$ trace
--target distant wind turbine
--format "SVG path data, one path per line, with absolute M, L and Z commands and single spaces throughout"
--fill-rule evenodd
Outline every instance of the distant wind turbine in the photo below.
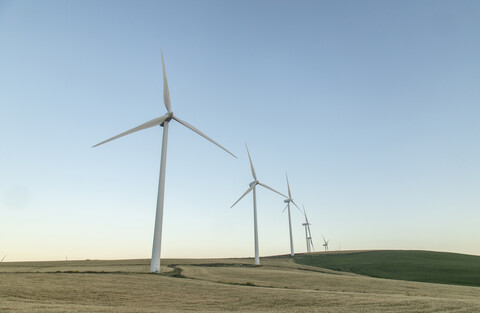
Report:
M 311 225 L 308 220 L 304 205 L 302 203 L 304 218 L 305 216 L 305 223 L 301 224 L 305 227 L 306 243 L 307 247 L 307 252 L 311 252 L 312 248 L 314 251 L 314 247 L 311 235 L 310 226 Z
M 169 121 L 174 120 L 208 140 L 236 158 L 236 156 L 202 132 L 193 126 L 174 115 L 171 109 L 171 105 L 165 66 L 163 55 L 163 50 L 161 54 L 162 59 L 163 79 L 163 97 L 165 106 L 167 110 L 166 114 L 160 117 L 156 118 L 138 126 L 92 146 L 95 147 L 121 137 L 141 130 L 156 126 L 163 126 L 163 135 L 161 159 L 157 201 L 155 225 L 150 272 L 155 273 L 160 273 L 160 265 L 161 243 L 164 200 L 165 183 L 166 161 L 168 130 Z
M 294 256 L 293 236 L 292 234 L 291 215 L 290 207 L 290 203 L 292 203 L 303 213 L 301 210 L 293 200 L 291 196 L 291 192 L 289 184 L 288 177 L 287 173 L 286 172 L 286 177 L 288 192 L 288 196 L 286 200 L 283 201 L 286 203 L 287 203 L 287 205 L 282 212 L 283 213 L 287 208 L 288 210 L 289 230 L 290 240 L 291 256 Z
M 323 245 L 325 249 L 325 251 L 328 251 L 328 246 L 329 240 L 325 240 L 325 238 L 323 236 L 322 234 L 322 236 L 324 243 Z
M 245 144 L 251 168 L 251 172 L 254 179 L 254 181 L 249 184 L 249 188 L 247 190 L 231 207 L 232 208 L 246 195 L 253 190 L 253 198 L 254 220 L 254 233 L 255 255 L 255 264 L 258 265 L 260 264 L 259 253 L 258 238 L 257 215 L 256 192 L 256 186 L 259 185 L 272 191 L 286 198 L 289 198 L 283 194 L 264 184 L 259 182 L 257 178 L 249 152 L 247 145 Z
M 5 255 L 0 262 L 0 263 L 3 262 L 7 255 Z

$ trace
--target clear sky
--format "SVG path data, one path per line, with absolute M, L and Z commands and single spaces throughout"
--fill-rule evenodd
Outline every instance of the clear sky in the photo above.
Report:
M 171 123 L 168 148 L 162 257 L 224 257 L 253 256 L 253 215 L 251 194 L 230 209 L 252 180 L 244 144 L 248 143 L 259 180 L 286 193 L 285 171 L 288 171 L 294 200 L 306 206 L 316 250 L 321 250 L 322 234 L 330 240 L 330 249 L 422 249 L 480 254 L 480 6 L 480 1 L 146 1 L 0 1 L 0 258 L 7 254 L 6 261 L 23 260 L 149 258 L 151 253 L 161 146 L 161 127 L 148 129 L 95 148 L 91 145 L 164 114 L 160 50 L 164 51 L 173 111 L 239 156 L 235 159 L 178 123 Z M 289 253 L 288 225 L 282 198 L 268 190 L 258 189 L 260 255 Z M 302 253 L 306 248 L 301 213 L 292 210 L 295 250 Z

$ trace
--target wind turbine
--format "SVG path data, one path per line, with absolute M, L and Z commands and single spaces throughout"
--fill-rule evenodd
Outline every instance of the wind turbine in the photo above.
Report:
M 253 198 L 254 220 L 254 233 L 255 255 L 255 264 L 260 266 L 259 253 L 258 238 L 257 215 L 256 192 L 256 186 L 259 185 L 272 191 L 288 199 L 288 197 L 268 186 L 258 181 L 249 152 L 247 145 L 245 144 L 251 168 L 251 172 L 254 179 L 254 181 L 249 184 L 249 188 L 247 190 L 231 207 L 232 208 L 246 195 L 253 190 Z
M 1 259 L 0 263 L 3 262 L 7 255 L 6 255 Z
M 155 226 L 153 242 L 152 255 L 150 268 L 150 272 L 155 273 L 160 273 L 160 267 L 161 241 L 164 201 L 165 181 L 166 161 L 168 130 L 169 121 L 174 120 L 208 140 L 236 158 L 235 155 L 193 126 L 174 115 L 171 109 L 171 105 L 164 60 L 163 51 L 161 52 L 163 75 L 163 98 L 167 113 L 163 115 L 122 133 L 92 146 L 95 147 L 129 134 L 145 129 L 156 126 L 163 126 L 163 136 L 161 158 L 159 181 L 157 199 Z
M 311 225 L 308 220 L 308 217 L 307 217 L 304 205 L 302 204 L 303 209 L 303 213 L 305 217 L 305 223 L 302 224 L 305 228 L 306 241 L 307 247 L 307 252 L 310 253 L 312 248 L 314 251 L 314 247 L 311 235 L 310 227 L 309 226 Z
M 292 231 L 291 220 L 290 203 L 293 203 L 298 209 L 301 213 L 301 210 L 293 200 L 291 196 L 291 193 L 289 185 L 288 176 L 286 172 L 287 187 L 288 189 L 288 196 L 286 200 L 283 201 L 286 203 L 287 203 L 287 205 L 282 212 L 282 213 L 288 208 L 289 231 L 290 239 L 291 256 L 294 256 L 294 252 L 293 239 Z
M 323 241 L 324 241 L 323 245 L 325 249 L 325 251 L 328 251 L 328 246 L 329 240 L 325 240 L 325 239 L 322 234 Z

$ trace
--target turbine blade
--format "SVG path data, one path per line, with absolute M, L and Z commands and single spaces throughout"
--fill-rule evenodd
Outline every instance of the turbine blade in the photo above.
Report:
M 8 255 L 5 255 L 0 262 L 0 263 L 3 262 L 3 261 L 6 257 Z
M 235 155 L 225 148 L 219 144 L 202 132 L 196 128 L 192 125 L 182 120 L 175 116 L 172 117 L 172 118 L 184 126 L 195 132 L 201 136 L 208 140 L 222 149 L 234 157 L 237 158 Z
M 252 176 L 253 176 L 256 181 L 257 179 L 256 174 L 254 169 L 250 154 L 249 153 L 248 147 L 246 143 L 245 144 L 245 145 L 249 159 L 251 168 Z
M 322 237 L 325 244 L 326 242 L 326 241 L 322 233 Z
M 283 214 L 288 207 L 288 203 L 287 205 L 282 212 Z
M 289 199 L 291 199 L 291 191 L 290 190 L 288 176 L 286 172 L 286 178 L 287 182 L 288 192 Z
M 305 208 L 303 204 L 302 204 L 304 216 L 305 216 L 306 223 L 308 223 L 308 218 L 307 217 Z
M 169 92 L 168 83 L 167 79 L 165 66 L 163 54 L 163 51 L 161 51 L 162 64 L 163 74 L 163 93 L 164 103 L 166 108 L 168 112 L 172 112 L 171 111 L 170 95 Z
M 310 224 L 309 224 L 305 227 L 307 227 L 308 233 L 308 237 L 312 246 L 312 249 L 315 250 L 314 247 L 312 237 L 310 228 Z M 322 236 L 323 238 L 323 235 Z
M 255 187 L 255 184 L 254 184 L 249 188 L 248 188 L 246 192 L 230 207 L 233 208 L 233 206 L 234 206 L 245 196 Z
M 288 199 L 288 197 L 272 188 L 262 183 L 258 182 L 258 184 L 278 194 Z
M 148 128 L 162 124 L 168 117 L 169 116 L 167 113 L 166 115 L 154 119 L 122 133 L 99 143 L 91 147 L 96 147 L 103 144 L 116 139 L 135 132 Z
M 299 211 L 303 214 L 302 210 L 300 209 L 296 203 L 292 200 L 291 201 Z

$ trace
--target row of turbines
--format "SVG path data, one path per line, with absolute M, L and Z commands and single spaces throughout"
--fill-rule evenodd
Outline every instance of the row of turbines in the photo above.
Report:
M 286 173 L 287 188 L 288 192 L 288 196 L 287 196 L 263 183 L 258 180 L 256 174 L 247 145 L 245 144 L 250 164 L 252 174 L 254 181 L 249 184 L 249 187 L 244 193 L 231 207 L 235 206 L 239 201 L 249 193 L 253 190 L 253 199 L 254 221 L 254 234 L 255 256 L 255 264 L 258 265 L 260 264 L 259 254 L 258 235 L 257 213 L 256 190 L 256 186 L 261 186 L 278 194 L 287 199 L 283 201 L 287 204 L 283 211 L 283 212 L 288 209 L 288 218 L 289 226 L 290 244 L 291 256 L 294 256 L 293 236 L 292 233 L 291 216 L 290 203 L 294 204 L 295 207 L 304 215 L 305 219 L 305 223 L 301 224 L 305 227 L 306 240 L 307 244 L 307 252 L 312 252 L 310 247 L 314 248 L 310 228 L 310 224 L 303 205 L 303 212 L 294 201 L 292 197 L 288 179 L 288 175 Z
M 184 121 L 174 114 L 171 108 L 171 104 L 164 59 L 162 50 L 161 56 L 162 60 L 163 80 L 163 98 L 167 113 L 164 115 L 151 120 L 99 143 L 92 147 L 95 147 L 124 136 L 138 131 L 156 126 L 163 126 L 163 134 L 159 181 L 158 188 L 155 223 L 150 272 L 155 273 L 160 273 L 160 262 L 164 199 L 167 148 L 168 134 L 168 126 L 171 121 L 175 121 L 203 137 L 219 147 L 232 156 L 237 158 L 234 154 L 219 144 L 192 125 Z M 314 248 L 310 228 L 310 224 L 307 217 L 305 209 L 301 210 L 292 198 L 287 176 L 287 180 L 288 196 L 285 195 L 260 182 L 257 178 L 247 146 L 245 144 L 249 160 L 254 181 L 249 184 L 249 188 L 245 192 L 232 206 L 236 204 L 249 193 L 253 190 L 254 224 L 255 252 L 255 264 L 260 264 L 259 254 L 258 239 L 257 211 L 256 196 L 256 187 L 261 186 L 274 192 L 284 197 L 284 202 L 287 204 L 284 210 L 288 209 L 291 255 L 294 255 L 293 241 L 291 221 L 290 203 L 293 203 L 298 210 L 305 216 L 305 223 L 301 224 L 305 227 L 305 232 L 307 247 L 307 252 L 311 252 Z M 328 250 L 328 241 L 324 241 L 325 250 Z

